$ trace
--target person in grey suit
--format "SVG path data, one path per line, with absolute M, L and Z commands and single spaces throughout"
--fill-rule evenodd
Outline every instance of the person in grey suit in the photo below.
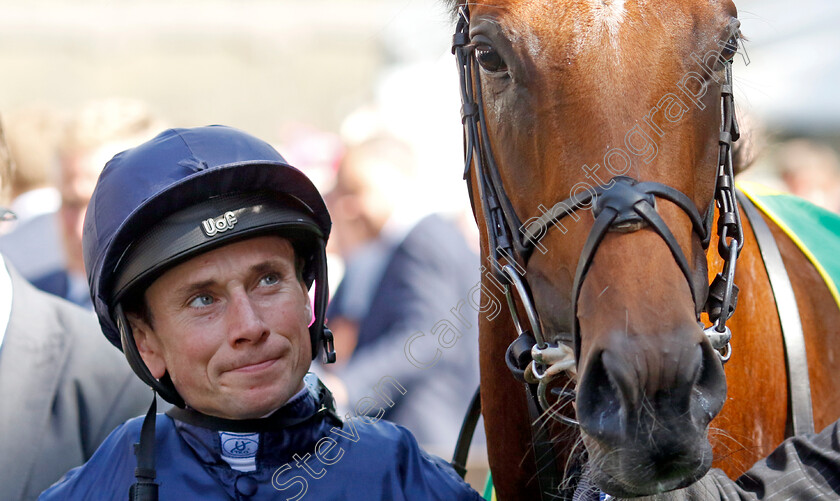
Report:
M 31 500 L 57 480 L 69 469 L 87 461 L 112 429 L 127 419 L 145 412 L 153 393 L 134 376 L 121 355 L 102 339 L 95 315 L 63 300 L 35 289 L 0 257 L 0 441 L 0 499 L 6 501 Z M 0 187 L 9 177 L 10 164 L 0 133 Z
M 17 216 L 15 221 L 0 224 L 0 250 L 7 263 L 11 263 L 24 278 L 31 280 L 55 269 L 64 268 L 65 261 L 60 234 L 58 210 L 61 202 L 61 196 L 56 186 L 55 157 L 63 122 L 60 112 L 52 107 L 37 105 L 30 105 L 3 114 L 2 119 L 3 132 L 9 152 L 9 158 L 15 167 L 3 181 L 10 191 L 11 199 L 7 206 Z
M 358 402 L 373 390 L 384 375 L 400 382 L 400 389 L 389 396 L 393 403 L 382 416 L 409 429 L 423 447 L 440 455 L 450 455 L 456 442 L 464 414 L 478 385 L 477 311 L 468 304 L 471 289 L 479 284 L 479 260 L 455 222 L 439 214 L 421 215 L 410 211 L 417 208 L 404 189 L 414 183 L 415 157 L 409 147 L 394 137 L 380 134 L 348 148 L 337 173 L 335 186 L 326 200 L 334 214 L 336 241 L 345 258 L 345 276 L 337 289 L 327 312 L 337 348 L 350 352 L 323 376 L 341 406 Z M 441 338 L 447 346 L 446 353 L 425 365 L 438 348 L 428 340 Z M 480 432 L 475 441 L 482 442 L 484 435 Z

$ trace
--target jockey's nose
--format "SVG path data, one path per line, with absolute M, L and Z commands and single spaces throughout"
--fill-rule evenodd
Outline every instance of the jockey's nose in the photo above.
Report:
M 250 296 L 243 290 L 236 290 L 230 295 L 228 307 L 226 312 L 228 323 L 228 341 L 233 345 L 259 341 L 269 335 L 269 329 L 267 325 L 264 321 L 258 308 L 255 307 Z

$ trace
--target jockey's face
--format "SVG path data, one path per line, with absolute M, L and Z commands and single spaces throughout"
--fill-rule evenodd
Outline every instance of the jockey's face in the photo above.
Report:
M 167 371 L 177 390 L 189 406 L 205 414 L 231 419 L 247 419 L 263 417 L 278 408 L 302 388 L 302 379 L 311 364 L 311 347 L 308 329 L 311 311 L 307 288 L 296 275 L 294 249 L 287 240 L 274 236 L 262 236 L 230 244 L 197 256 L 167 271 L 147 288 L 145 298 L 150 314 L 147 322 L 136 315 L 128 316 L 142 358 L 154 376 L 160 379 Z

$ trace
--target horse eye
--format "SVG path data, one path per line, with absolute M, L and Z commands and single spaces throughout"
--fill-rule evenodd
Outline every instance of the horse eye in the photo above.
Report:
M 722 48 L 720 56 L 722 61 L 727 62 L 733 58 L 738 49 L 738 35 L 734 35 L 724 44 L 722 44 Z
M 481 67 L 490 72 L 499 72 L 507 70 L 507 65 L 495 49 L 489 46 L 484 45 L 482 46 L 477 46 L 475 50 L 477 60 Z

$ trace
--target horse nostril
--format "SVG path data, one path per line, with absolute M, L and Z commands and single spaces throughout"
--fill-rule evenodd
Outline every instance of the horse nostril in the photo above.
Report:
M 590 436 L 604 443 L 617 443 L 638 433 L 631 430 L 640 426 L 644 429 L 662 428 L 671 430 L 686 425 L 701 431 L 719 412 L 725 400 L 726 388 L 725 377 L 717 355 L 707 342 L 664 351 L 661 359 L 629 356 L 627 351 L 604 350 L 594 356 L 580 376 L 577 398 L 577 413 L 581 428 Z M 653 413 L 655 420 L 649 412 L 644 412 L 643 408 Z
M 622 398 L 621 393 L 612 380 L 604 364 L 602 352 L 592 362 L 582 376 L 578 387 L 577 400 L 577 413 L 581 428 L 590 436 L 600 441 L 618 442 L 624 439 L 626 427 L 625 418 L 626 414 L 622 407 Z
M 706 424 L 714 418 L 720 411 L 725 401 L 726 395 L 726 381 L 724 372 L 717 353 L 707 341 L 700 345 L 702 353 L 702 365 L 695 383 L 695 397 L 692 401 L 692 416 L 700 423 Z

